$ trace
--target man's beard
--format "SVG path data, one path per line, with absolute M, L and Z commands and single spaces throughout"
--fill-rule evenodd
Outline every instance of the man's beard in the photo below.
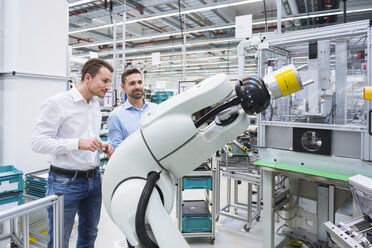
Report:
M 142 94 L 138 95 L 134 93 L 130 94 L 128 94 L 128 95 L 133 98 L 137 99 L 141 99 L 143 96 L 143 91 L 138 91 Z

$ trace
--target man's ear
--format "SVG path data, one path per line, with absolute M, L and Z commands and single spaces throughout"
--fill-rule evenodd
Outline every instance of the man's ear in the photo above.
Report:
M 87 73 L 86 73 L 84 77 L 84 81 L 87 82 L 92 78 L 91 74 Z
M 120 85 L 123 91 L 125 91 L 125 86 L 122 82 Z

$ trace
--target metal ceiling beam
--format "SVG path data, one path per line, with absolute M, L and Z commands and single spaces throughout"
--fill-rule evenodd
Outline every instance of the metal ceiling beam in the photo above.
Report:
M 90 32 L 90 33 L 94 33 L 93 34 L 101 36 L 107 38 L 112 39 L 112 36 L 110 35 L 108 35 L 98 31 L 93 30 L 91 31 Z M 68 25 L 75 28 L 79 28 L 81 27 L 75 24 L 71 23 Z
M 187 17 L 187 18 L 192 21 L 196 24 L 202 27 L 206 25 L 199 22 L 189 15 L 189 14 L 185 16 Z M 167 4 L 168 7 L 174 10 L 178 10 L 178 7 L 176 7 L 172 4 Z M 178 20 L 176 21 L 181 22 L 179 18 L 180 17 L 173 17 L 171 18 Z M 200 32 L 205 36 L 209 35 L 207 34 L 209 33 L 204 32 Z M 186 23 L 186 27 L 188 28 L 192 28 L 191 26 L 187 24 L 187 21 Z M 195 37 L 197 37 L 197 34 L 191 34 Z M 181 30 L 181 28 L 178 29 Z
M 221 14 L 219 14 L 217 10 L 210 10 L 223 21 L 226 23 L 229 23 L 229 21 L 224 18 Z M 203 0 L 200 0 L 198 1 L 205 5 L 208 4 L 207 2 Z

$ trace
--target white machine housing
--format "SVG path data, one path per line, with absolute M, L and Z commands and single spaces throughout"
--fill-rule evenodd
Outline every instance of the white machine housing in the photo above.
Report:
M 161 172 L 159 180 L 157 184 L 163 196 L 164 204 L 157 190 L 154 190 L 150 198 L 146 213 L 146 217 L 159 246 L 163 248 L 188 247 L 188 245 L 169 216 L 174 200 L 174 177 L 182 177 L 200 165 L 224 144 L 228 143 L 231 138 L 237 136 L 249 126 L 249 116 L 240 108 L 238 117 L 229 125 L 219 126 L 213 122 L 205 128 L 196 128 L 192 119 L 192 114 L 204 108 L 224 101 L 234 95 L 233 86 L 225 74 L 218 74 L 208 78 L 189 90 L 162 103 L 145 114 L 140 121 L 141 128 L 126 139 L 116 150 L 108 163 L 103 180 L 103 198 L 105 206 L 110 216 L 123 232 L 131 244 L 137 247 L 142 247 L 136 234 L 135 225 L 135 219 L 138 202 L 146 181 L 147 174 L 151 171 Z

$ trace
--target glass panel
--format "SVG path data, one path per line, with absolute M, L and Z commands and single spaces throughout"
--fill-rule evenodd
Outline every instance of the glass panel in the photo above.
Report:
M 299 71 L 303 82 L 311 79 L 315 82 L 303 90 L 292 95 L 271 101 L 272 106 L 267 109 L 262 115 L 262 120 L 267 121 L 302 122 L 365 126 L 367 117 L 364 107 L 363 92 L 363 87 L 367 85 L 368 80 L 367 75 L 367 35 L 362 35 L 340 40 L 321 40 L 301 43 L 294 45 L 278 46 L 260 50 L 261 58 L 259 74 L 262 76 L 289 64 L 293 64 L 297 67 L 306 66 Z

